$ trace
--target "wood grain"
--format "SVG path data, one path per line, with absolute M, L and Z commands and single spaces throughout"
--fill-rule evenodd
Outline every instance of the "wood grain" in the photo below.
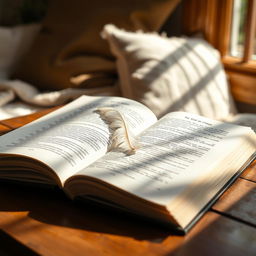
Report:
M 48 189 L 32 188 L 8 184 L 1 184 L 0 189 L 0 228 L 8 234 L 26 246 L 42 255 L 126 255 L 146 253 L 149 255 L 163 255 L 177 247 L 177 242 L 161 246 L 161 244 L 169 235 L 166 229 L 138 220 L 132 218 L 119 213 L 96 207 L 97 206 L 76 204 L 72 202 L 60 191 L 53 189 Z M 178 236 L 172 241 L 181 240 Z
M 37 119 L 59 108 L 59 105 L 58 107 L 48 108 L 29 115 L 21 116 L 9 119 L 3 120 L 1 120 L 1 124 L 10 128 L 11 129 L 15 129 L 20 127 Z
M 256 227 L 256 183 L 246 180 L 242 179 L 238 179 L 220 198 L 217 202 L 212 208 L 217 211 L 225 214 L 240 220 Z
M 255 100 L 256 94 L 255 90 L 256 86 L 256 62 L 254 61 L 243 63 L 241 58 L 237 58 L 231 57 L 229 52 L 232 11 L 233 0 L 184 0 L 183 7 L 183 34 L 192 35 L 196 33 L 202 34 L 208 42 L 218 49 L 222 57 L 222 61 L 226 71 L 230 77 L 230 82 L 233 95 L 237 101 L 250 104 L 255 107 L 256 103 Z
M 243 58 L 243 62 L 247 62 L 252 58 L 254 47 L 254 43 L 256 23 L 256 1 L 254 0 L 248 0 L 248 7 L 246 16 L 245 37 L 245 41 Z
M 38 256 L 38 254 L 23 245 L 19 243 L 11 237 L 2 231 L 0 229 L 0 255 L 3 256 L 25 255 L 28 256 Z
M 185 0 L 183 4 L 183 18 L 183 31 L 185 34 L 192 35 L 197 32 L 203 34 L 204 38 L 216 48 L 220 51 L 221 55 L 224 56 L 228 53 L 231 23 L 232 12 L 233 0 Z
M 256 248 L 255 240 L 256 236 L 256 229 L 244 224 L 227 218 L 214 213 L 208 212 L 186 236 L 178 236 L 165 228 L 150 222 L 143 221 L 124 214 L 90 205 L 74 203 L 67 199 L 65 195 L 57 189 L 48 189 L 27 187 L 9 184 L 0 184 L 0 228 L 6 233 L 33 251 L 41 255 L 53 256 L 58 255 L 126 255 L 199 255 L 254 255 Z
M 256 229 L 249 226 L 230 219 L 225 217 L 220 216 L 217 214 L 208 212 L 188 235 L 185 239 L 180 247 L 173 253 L 167 255 L 185 256 L 192 255 L 205 255 L 209 256 L 224 255 L 226 256 L 231 255 L 236 256 L 241 255 L 255 255 L 256 247 L 255 241 L 256 237 L 255 230 Z M 169 242 L 171 243 L 171 238 L 169 238 Z
M 256 182 L 256 160 L 242 173 L 241 177 L 243 178 L 251 181 Z
M 242 102 L 248 103 L 254 105 L 256 105 L 256 100 L 255 102 L 256 96 L 256 76 L 244 73 L 240 73 L 227 70 L 228 77 L 231 85 L 231 92 L 235 100 Z
M 0 123 L 0 135 L 2 135 L 10 131 L 11 131 L 11 129 L 3 124 Z

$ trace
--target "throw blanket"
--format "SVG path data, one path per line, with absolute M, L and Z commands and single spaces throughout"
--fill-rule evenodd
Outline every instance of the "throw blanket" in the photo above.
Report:
M 99 88 L 80 89 L 70 88 L 58 91 L 40 93 L 36 88 L 29 84 L 19 80 L 2 80 L 0 83 L 0 119 L 10 118 L 24 113 L 23 111 L 19 112 L 15 112 L 15 105 L 20 109 L 20 101 L 25 104 L 26 111 L 25 114 L 31 113 L 41 108 L 46 107 L 50 107 L 60 105 L 72 100 L 82 95 L 92 95 L 111 96 L 118 95 L 118 88 L 114 86 L 107 86 Z M 20 100 L 17 104 L 11 104 L 12 108 L 11 114 L 8 108 L 8 104 L 15 100 Z M 5 109 L 7 109 L 8 114 L 7 112 L 5 116 Z

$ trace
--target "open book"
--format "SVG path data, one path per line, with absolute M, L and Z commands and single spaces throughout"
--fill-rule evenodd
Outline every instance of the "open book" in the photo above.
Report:
M 148 108 L 137 102 L 128 99 L 116 97 L 95 97 L 83 96 L 78 99 L 55 111 L 29 124 L 0 137 L 0 179 L 4 179 L 45 184 L 55 184 L 62 188 L 70 198 L 78 198 L 94 200 L 143 216 L 160 221 L 185 232 L 189 229 L 209 206 L 254 157 L 256 146 L 256 135 L 250 128 L 216 121 L 192 114 L 180 112 L 174 112 L 166 115 L 158 121 L 155 116 Z M 130 129 L 139 142 L 139 146 L 134 154 L 127 154 L 117 149 L 112 151 L 108 151 L 112 131 L 97 110 L 103 107 L 107 107 L 115 109 L 121 113 Z

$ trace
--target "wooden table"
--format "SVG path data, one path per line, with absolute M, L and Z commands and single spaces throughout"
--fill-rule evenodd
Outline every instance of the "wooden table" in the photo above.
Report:
M 211 256 L 244 255 L 242 256 L 256 255 L 256 160 L 222 196 L 217 202 L 203 217 L 186 236 L 178 236 L 163 227 L 111 210 L 102 208 L 98 206 L 81 204 L 70 201 L 59 189 L 46 189 L 38 187 L 34 188 L 20 185 L 0 183 L 0 255 L 42 255 L 53 256 L 70 255 L 74 256 L 85 255 L 141 255 L 145 256 L 156 255 L 195 255 L 199 256 L 204 255 Z M 47 110 L 29 116 L 0 121 L 0 133 L 2 134 L 21 126 L 52 110 Z

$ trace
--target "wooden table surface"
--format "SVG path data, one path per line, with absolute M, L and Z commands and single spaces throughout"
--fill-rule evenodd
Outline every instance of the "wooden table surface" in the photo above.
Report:
M 178 236 L 161 226 L 108 209 L 104 209 L 99 206 L 83 204 L 71 201 L 58 189 L 49 189 L 12 184 L 0 183 L 0 255 L 42 255 L 53 256 L 70 255 L 74 256 L 85 255 L 141 255 L 145 256 L 156 255 L 198 255 L 217 256 L 238 255 L 244 256 L 251 255 L 256 255 L 256 160 L 220 198 L 216 203 L 191 230 L 186 236 Z M 45 114 L 48 110 L 39 113 L 23 117 L 0 121 L 0 133 L 2 134 L 19 127 Z

